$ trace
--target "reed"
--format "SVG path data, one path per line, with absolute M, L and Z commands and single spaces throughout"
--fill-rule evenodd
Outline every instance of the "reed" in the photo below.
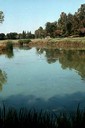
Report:
M 25 108 L 22 108 L 18 110 L 14 109 L 16 108 L 12 108 L 6 109 L 6 108 L 4 105 L 3 108 L 0 108 L 0 128 L 85 128 L 85 110 L 81 111 L 79 108 L 79 105 L 78 107 L 76 111 L 77 112 L 69 113 L 68 112 L 66 113 L 54 114 L 54 113 L 42 111 L 38 112 L 34 109 L 35 110 L 29 110 Z

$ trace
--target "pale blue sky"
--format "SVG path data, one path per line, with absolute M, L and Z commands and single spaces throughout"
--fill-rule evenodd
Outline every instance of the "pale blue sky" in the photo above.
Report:
M 4 13 L 5 17 L 5 22 L 4 20 L 3 24 L 0 24 L 0 33 L 3 32 L 5 33 L 10 32 L 22 32 L 23 30 L 35 32 L 34 31 L 41 26 L 44 27 L 46 22 L 50 22 L 57 21 L 59 17 L 61 12 L 63 11 L 67 13 L 71 13 L 74 14 L 74 13 L 80 6 L 80 5 L 85 3 L 85 0 L 0 0 L 0 11 L 1 9 Z

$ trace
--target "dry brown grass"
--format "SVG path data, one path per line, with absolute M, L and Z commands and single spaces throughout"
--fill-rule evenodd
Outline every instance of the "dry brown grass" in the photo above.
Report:
M 58 48 L 69 49 L 67 48 L 73 49 L 74 48 L 81 49 L 85 49 L 85 37 L 79 37 L 75 38 L 70 37 L 66 38 L 57 38 L 43 39 L 32 39 L 31 42 L 26 46 L 35 47 L 45 47 Z M 11 41 L 13 44 L 13 46 L 19 46 L 19 40 L 0 40 L 0 49 L 3 49 L 8 41 Z

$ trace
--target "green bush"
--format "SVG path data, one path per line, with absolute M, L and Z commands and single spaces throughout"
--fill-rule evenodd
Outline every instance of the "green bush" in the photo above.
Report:
M 32 41 L 29 39 L 22 39 L 18 41 L 19 45 L 23 46 L 23 44 L 30 44 L 28 43 Z
M 9 51 L 13 51 L 13 45 L 12 41 L 8 41 L 6 44 L 6 50 Z
M 18 42 L 20 46 L 23 46 L 23 40 L 19 40 Z

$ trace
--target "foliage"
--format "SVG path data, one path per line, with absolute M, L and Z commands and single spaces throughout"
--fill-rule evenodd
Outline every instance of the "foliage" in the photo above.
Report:
M 22 39 L 26 39 L 26 31 L 23 31 L 22 34 Z
M 73 14 L 70 13 L 66 14 L 65 12 L 61 12 L 60 16 L 58 20 L 54 22 L 48 22 L 45 24 L 45 28 L 43 29 L 44 28 L 40 26 L 36 31 L 35 29 L 35 34 L 32 34 L 31 31 L 27 31 L 27 32 L 23 30 L 22 33 L 18 33 L 14 32 L 8 33 L 5 35 L 5 38 L 3 34 L 0 35 L 0 39 L 6 39 L 4 38 L 11 39 L 29 39 L 40 38 L 44 38 L 48 36 L 51 37 L 55 38 L 58 37 L 65 37 L 74 35 L 75 37 L 75 35 L 78 36 L 85 36 L 85 4 L 82 4 L 78 10 Z M 0 11 L 0 23 L 2 23 L 4 19 L 4 15 L 2 11 Z
M 85 35 L 85 28 L 82 28 L 78 30 L 79 34 L 80 37 L 84 37 Z
M 13 43 L 10 41 L 9 40 L 6 44 L 6 50 L 9 51 L 13 51 Z
M 5 38 L 5 34 L 4 33 L 0 33 L 0 40 L 4 40 Z
M 42 38 L 46 37 L 46 32 L 42 27 L 38 27 L 40 28 L 36 30 L 35 33 L 35 38 Z
M 30 32 L 32 31 L 28 32 L 30 31 L 25 32 L 27 31 L 23 31 L 23 32 L 18 34 L 18 39 L 34 39 L 35 37 L 35 35 Z
M 32 41 L 29 39 L 22 39 L 18 41 L 19 45 L 23 46 L 23 44 L 30 44 L 28 43 Z
M 58 21 L 58 27 L 61 31 L 62 29 L 62 34 L 65 34 L 66 29 L 67 17 L 66 13 L 62 12 Z
M 32 31 L 29 32 L 28 30 L 26 34 L 26 39 L 34 39 L 35 37 L 35 35 L 30 32 Z
M 5 36 L 6 39 L 31 39 L 35 38 L 35 35 L 30 32 L 23 31 L 22 33 L 10 32 L 12 33 L 7 33 Z
M 17 35 L 19 35 L 15 32 L 10 32 L 12 33 L 7 33 L 6 38 L 9 39 L 17 39 Z
M 54 33 L 57 29 L 57 22 L 52 22 L 54 23 L 47 22 L 46 25 L 46 29 L 45 27 L 47 34 L 47 36 L 54 37 L 54 34 L 56 33 Z
M 42 35 L 42 31 L 43 29 L 41 26 L 37 31 L 36 29 L 35 34 L 36 36 L 34 37 L 39 38 L 48 36 L 52 37 L 56 37 L 60 36 L 63 37 L 75 35 L 81 36 L 85 36 L 85 31 L 82 32 L 82 28 L 84 31 L 85 27 L 85 4 L 82 4 L 80 8 L 79 8 L 77 12 L 76 11 L 74 15 L 70 14 L 72 13 L 66 14 L 65 12 L 61 12 L 60 17 L 58 20 L 59 21 L 52 22 L 48 22 L 46 23 L 44 31 L 47 33 L 43 35 L 45 36 L 40 36 Z

